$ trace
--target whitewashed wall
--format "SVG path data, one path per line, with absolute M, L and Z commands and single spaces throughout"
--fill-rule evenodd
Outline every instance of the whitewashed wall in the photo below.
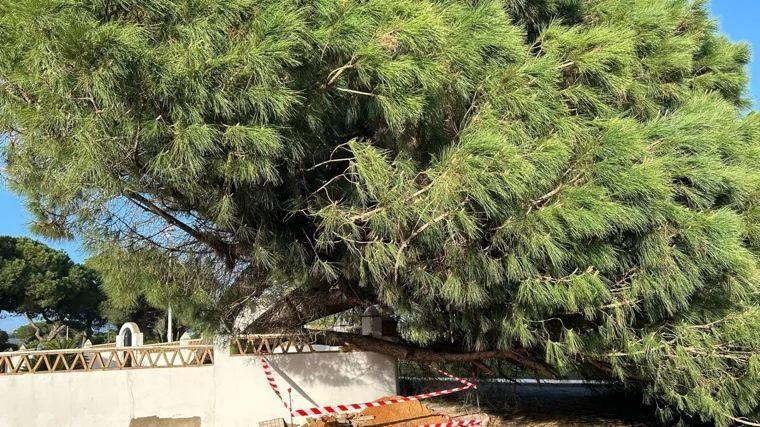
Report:
M 257 358 L 250 356 L 229 357 L 227 347 L 216 347 L 214 366 L 185 367 L 94 372 L 64 372 L 0 376 L 0 426 L 18 427 L 29 426 L 73 427 L 98 426 L 128 426 L 133 419 L 149 417 L 170 418 L 200 418 L 202 426 L 257 426 L 259 421 L 282 417 L 289 421 L 289 416 L 269 387 Z M 298 408 L 332 404 L 368 401 L 396 393 L 396 364 L 394 359 L 374 353 L 348 352 L 274 355 L 267 358 L 275 370 L 282 392 L 287 396 L 287 389 L 292 387 L 294 406 Z

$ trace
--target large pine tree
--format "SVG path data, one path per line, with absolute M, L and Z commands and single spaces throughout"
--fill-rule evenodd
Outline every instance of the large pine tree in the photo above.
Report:
M 86 266 L 76 264 L 62 251 L 53 249 L 40 242 L 21 237 L 0 236 L 0 310 L 23 315 L 28 323 L 27 328 L 38 342 L 49 342 L 58 337 L 65 328 L 70 327 L 82 332 L 84 338 L 90 338 L 97 328 L 104 324 L 105 320 L 100 314 L 100 306 L 105 298 L 98 276 Z
M 4 147 L 6 175 L 37 217 L 33 229 L 47 236 L 82 235 L 111 273 L 106 279 L 113 293 L 128 291 L 147 276 L 155 283 L 149 298 L 182 300 L 186 309 L 231 332 L 241 311 L 259 312 L 248 331 L 298 328 L 311 320 L 379 302 L 398 316 L 405 343 L 392 348 L 396 355 L 426 360 L 474 360 L 496 357 L 556 375 L 572 371 L 613 378 L 640 389 L 665 418 L 684 415 L 724 424 L 756 422 L 760 391 L 760 205 L 760 117 L 748 112 L 746 67 L 750 49 L 719 34 L 702 1 L 680 0 L 313 0 L 0 0 L 0 127 L 7 137 Z M 383 351 L 389 348 L 366 339 L 358 344 Z

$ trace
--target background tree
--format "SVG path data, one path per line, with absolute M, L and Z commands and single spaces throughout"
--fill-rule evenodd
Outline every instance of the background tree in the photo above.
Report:
M 43 321 L 41 322 L 34 322 L 34 326 L 29 324 L 21 325 L 13 331 L 13 336 L 28 348 L 36 347 L 39 343 L 47 341 L 46 337 L 50 335 L 55 326 Z M 54 335 L 57 336 L 60 332 L 60 328 L 57 328 L 59 332 Z M 38 335 L 44 338 L 40 339 L 39 340 Z
M 397 345 L 349 335 L 335 337 L 359 346 L 421 361 L 502 359 L 555 376 L 573 370 L 619 380 L 645 394 L 664 420 L 683 415 L 726 424 L 746 421 L 760 400 L 760 316 L 757 260 L 760 253 L 760 117 L 748 113 L 746 99 L 748 48 L 719 35 L 702 1 L 664 0 L 420 1 L 416 0 L 322 1 L 195 1 L 1 0 L 0 5 L 0 124 L 8 138 L 3 150 L 10 185 L 28 199 L 36 231 L 49 236 L 82 235 L 112 271 L 151 271 L 150 292 L 165 299 L 191 295 L 188 311 L 225 332 L 290 329 L 345 310 L 380 302 L 397 314 L 405 342 Z M 105 281 L 133 287 L 126 275 L 112 274 Z M 260 314 L 243 323 L 241 313 Z
M 217 284 L 217 278 L 205 275 L 211 270 L 200 265 L 197 269 L 190 263 L 179 263 L 173 258 L 158 250 L 144 251 L 134 254 L 115 247 L 106 253 L 87 260 L 86 265 L 97 271 L 103 282 L 102 288 L 108 298 L 101 308 L 104 316 L 112 323 L 118 325 L 128 321 L 136 322 L 145 331 L 147 340 L 164 341 L 167 336 L 167 309 L 172 306 L 174 335 L 176 339 L 189 327 L 200 330 L 204 330 L 204 324 L 219 321 L 212 315 L 216 312 L 212 309 L 213 299 L 209 296 L 210 289 L 209 284 Z
M 24 315 L 36 339 L 42 342 L 51 340 L 56 337 L 68 326 L 82 332 L 88 338 L 95 328 L 103 324 L 104 320 L 100 315 L 100 304 L 105 300 L 98 277 L 92 270 L 72 262 L 65 252 L 53 250 L 45 245 L 27 238 L 0 236 L 0 309 Z M 45 328 L 37 324 L 39 318 L 45 321 Z
M 9 335 L 6 331 L 2 330 L 0 330 L 0 351 L 15 350 L 17 349 L 17 346 L 8 342 L 10 338 Z

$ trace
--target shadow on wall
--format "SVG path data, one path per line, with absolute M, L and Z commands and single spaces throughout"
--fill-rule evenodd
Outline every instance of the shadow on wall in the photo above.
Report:
M 287 355 L 271 355 L 266 358 L 276 371 L 285 377 L 296 377 L 309 382 L 327 382 L 336 387 L 352 386 L 366 378 L 379 379 L 390 381 L 395 380 L 395 369 L 389 372 L 387 363 L 374 363 L 368 364 L 364 361 L 355 360 L 360 353 L 345 352 L 347 353 L 327 353 L 337 357 L 341 361 L 336 363 L 336 357 L 325 358 L 303 357 L 309 354 Z M 381 356 L 376 358 L 376 362 L 384 361 Z M 369 357 L 378 356 L 371 353 Z
M 396 381 L 396 366 L 381 355 L 369 354 L 372 363 L 368 363 L 361 353 L 335 353 L 274 354 L 265 356 L 275 372 L 286 384 L 279 384 L 282 391 L 291 388 L 316 407 L 320 405 L 306 392 L 328 384 L 332 388 L 341 388 L 354 387 L 363 383 L 380 383 L 385 384 Z M 249 359 L 246 364 L 255 369 L 262 370 L 257 357 Z M 313 357 L 316 355 L 321 355 L 329 357 Z

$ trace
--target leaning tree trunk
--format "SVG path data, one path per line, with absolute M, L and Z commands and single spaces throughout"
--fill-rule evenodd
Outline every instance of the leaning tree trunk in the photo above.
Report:
M 357 287 L 353 287 L 345 283 L 331 284 L 327 282 L 322 282 L 317 285 L 297 288 L 278 300 L 256 318 L 246 327 L 245 331 L 251 333 L 273 333 L 300 330 L 307 324 L 313 321 L 357 307 L 368 306 L 375 302 L 374 297 Z
M 322 343 L 329 345 L 336 345 L 352 347 L 360 350 L 376 352 L 394 357 L 400 360 L 428 363 L 473 363 L 478 364 L 483 361 L 496 359 L 505 360 L 524 368 L 554 378 L 558 378 L 558 373 L 549 365 L 542 361 L 539 356 L 532 353 L 528 349 L 496 350 L 469 352 L 454 348 L 422 348 L 404 343 L 392 342 L 375 338 L 349 333 L 330 331 L 326 331 L 321 334 Z

